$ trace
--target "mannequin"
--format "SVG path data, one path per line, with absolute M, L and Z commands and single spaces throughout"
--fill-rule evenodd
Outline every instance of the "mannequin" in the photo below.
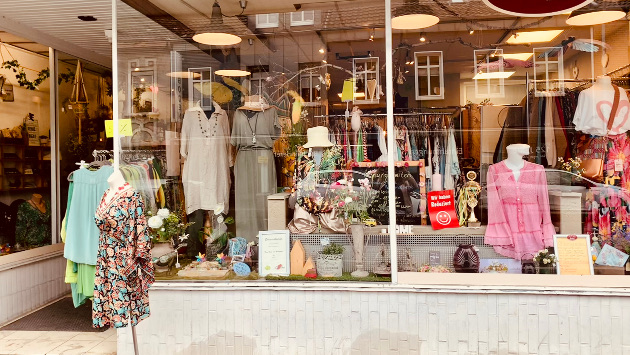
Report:
M 203 250 L 202 244 L 197 237 L 203 232 L 209 235 L 209 231 L 205 227 L 211 223 L 214 210 L 220 205 L 224 206 L 226 213 L 229 208 L 229 194 L 231 182 L 230 173 L 230 168 L 233 164 L 232 151 L 230 144 L 230 134 L 229 119 L 226 111 L 214 101 L 211 107 L 202 109 L 198 104 L 186 111 L 181 130 L 180 153 L 184 163 L 182 171 L 182 183 L 184 188 L 185 202 L 185 211 L 188 217 L 188 221 L 194 223 L 187 228 L 187 233 L 191 236 L 187 242 L 187 253 L 189 257 L 193 257 Z
M 105 193 L 104 198 L 106 204 L 110 202 L 116 196 L 117 192 L 123 190 L 127 184 L 122 174 L 119 169 L 116 169 L 110 176 L 107 181 L 110 187 Z
M 45 202 L 42 195 L 38 194 L 33 194 L 30 200 L 29 201 L 30 204 L 44 214 L 47 210 L 46 204 Z
M 342 161 L 340 147 L 333 144 L 328 138 L 328 127 L 320 126 L 307 129 L 308 142 L 298 150 L 294 183 L 294 191 L 289 199 L 291 208 L 295 208 L 294 217 L 287 227 L 294 233 L 306 234 L 314 232 L 318 227 L 326 232 L 345 232 L 345 227 L 342 221 L 335 216 L 334 211 L 329 203 L 328 191 L 327 187 L 335 182 L 332 178 L 332 170 L 340 169 L 344 164 L 337 164 L 333 169 L 329 166 L 332 161 Z M 301 188 L 300 182 L 305 182 L 306 187 L 312 184 L 317 184 L 317 191 L 322 195 L 322 200 L 318 202 L 311 198 L 312 191 L 307 188 Z M 320 171 L 321 166 L 328 167 Z
M 493 246 L 496 252 L 507 257 L 520 260 L 529 254 L 533 255 L 540 250 L 553 245 L 553 237 L 555 229 L 551 219 L 548 190 L 544 166 L 524 161 L 523 156 L 529 154 L 530 148 L 528 144 L 512 144 L 507 147 L 508 158 L 489 167 L 487 174 L 488 219 L 488 224 L 483 242 Z
M 513 173 L 515 181 L 519 181 L 521 171 L 525 164 L 525 162 L 523 159 L 524 156 L 529 154 L 530 150 L 530 146 L 526 144 L 512 144 L 506 147 L 508 156 L 504 161 L 505 164 Z
M 573 120 L 577 130 L 589 134 L 596 136 L 617 135 L 622 134 L 630 130 L 630 120 L 627 119 L 630 112 L 630 103 L 624 89 L 613 87 L 611 78 L 607 76 L 599 76 L 593 86 L 581 92 L 579 97 L 578 102 Z M 614 89 L 619 90 L 620 95 L 619 100 L 619 105 L 614 117 L 612 128 L 608 131 L 607 126 L 614 100 L 615 93 Z
M 274 155 L 273 150 L 274 143 L 281 133 L 281 127 L 279 121 L 277 110 L 266 103 L 263 97 L 257 96 L 250 96 L 245 99 L 245 103 L 234 113 L 231 137 L 231 144 L 237 149 L 236 160 L 234 165 L 235 187 L 235 220 L 236 236 L 245 238 L 249 241 L 256 241 L 259 231 L 268 229 L 267 197 L 277 191 L 277 181 Z

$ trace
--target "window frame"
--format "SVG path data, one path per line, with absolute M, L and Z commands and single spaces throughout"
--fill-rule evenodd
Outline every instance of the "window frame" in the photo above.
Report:
M 422 51 L 420 52 L 414 52 L 415 88 L 415 92 L 416 100 L 420 101 L 423 100 L 444 100 L 444 74 L 443 51 Z M 419 69 L 427 69 L 427 87 L 431 89 L 431 80 L 430 69 L 439 68 L 439 82 L 440 94 L 437 95 L 429 93 L 428 95 L 421 95 L 419 91 L 419 85 L 420 81 L 419 74 Z M 439 65 L 432 65 L 428 57 L 439 55 Z M 421 56 L 426 56 L 427 60 L 427 65 L 418 65 L 418 58 Z
M 315 11 L 313 10 L 306 10 L 304 11 L 291 12 L 290 15 L 290 24 L 292 27 L 303 26 L 307 26 L 314 25 L 315 23 Z M 304 18 L 306 13 L 311 13 L 312 15 L 312 20 L 305 20 Z M 301 19 L 299 20 L 294 20 L 294 15 L 296 14 L 300 14 Z
M 256 26 L 254 26 L 258 29 L 271 28 L 278 28 L 279 26 L 279 22 L 280 14 L 278 13 L 268 13 L 266 14 L 256 14 L 255 16 L 256 18 L 255 23 L 256 21 Z M 275 22 L 269 21 L 269 20 L 272 15 L 276 16 Z M 262 16 L 266 17 L 267 21 L 263 22 L 259 21 Z

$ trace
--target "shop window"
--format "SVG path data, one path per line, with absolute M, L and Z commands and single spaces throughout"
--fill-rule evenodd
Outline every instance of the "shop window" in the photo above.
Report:
M 204 68 L 192 68 L 188 69 L 190 76 L 188 91 L 191 95 L 191 100 L 189 103 L 189 107 L 199 106 L 203 109 L 212 109 L 212 93 L 211 89 L 212 85 L 212 70 L 209 66 Z
M 355 80 L 355 90 L 353 100 L 353 104 L 363 104 L 378 103 L 380 98 L 379 87 L 380 83 L 379 70 L 379 57 L 358 58 L 353 59 L 353 72 Z
M 256 15 L 256 28 L 274 28 L 278 27 L 279 23 L 279 14 L 277 13 L 271 13 L 269 14 L 260 14 Z
M 535 95 L 539 97 L 547 95 L 556 96 L 563 96 L 565 92 L 563 60 L 563 51 L 562 47 L 546 47 L 544 48 L 534 48 L 533 54 L 535 86 Z
M 291 13 L 291 26 L 303 26 L 314 25 L 314 11 L 301 11 L 299 12 L 295 12 Z
M 444 99 L 444 85 L 443 62 L 443 53 L 440 51 L 432 51 L 428 52 L 418 52 L 414 53 L 415 59 L 415 76 L 416 100 L 429 100 Z

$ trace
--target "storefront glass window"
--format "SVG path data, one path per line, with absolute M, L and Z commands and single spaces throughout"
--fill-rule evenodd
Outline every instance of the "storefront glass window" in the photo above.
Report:
M 51 118 L 50 111 L 50 86 L 48 74 L 49 60 L 47 47 L 20 37 L 4 34 L 2 39 L 16 44 L 16 46 L 0 41 L 0 54 L 4 61 L 0 64 L 0 225 L 0 256 L 52 244 L 53 235 L 51 225 L 51 158 L 50 135 Z
M 120 134 L 120 170 L 142 197 L 153 237 L 153 261 L 159 268 L 158 277 L 183 278 L 283 277 L 290 274 L 319 276 L 343 275 L 340 279 L 385 281 L 397 265 L 399 282 L 429 282 L 435 273 L 562 274 L 624 273 L 627 256 L 625 155 L 628 59 L 626 25 L 615 21 L 594 32 L 587 26 L 566 26 L 567 14 L 523 19 L 487 7 L 483 2 L 366 1 L 361 3 L 307 2 L 298 7 L 266 4 L 217 3 L 210 9 L 158 5 L 152 11 L 118 2 L 118 113 L 120 123 L 132 129 Z

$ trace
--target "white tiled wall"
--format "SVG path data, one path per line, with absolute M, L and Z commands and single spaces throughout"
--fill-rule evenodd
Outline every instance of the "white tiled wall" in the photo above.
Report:
M 372 290 L 290 290 L 286 288 L 196 290 L 192 287 L 188 290 L 155 290 L 150 293 L 152 316 L 136 327 L 141 354 L 356 354 L 630 354 L 630 298 L 624 297 L 513 293 L 476 293 L 418 292 L 395 287 Z M 133 354 L 130 330 L 124 329 L 118 332 L 118 354 Z
M 14 268 L 7 269 L 0 271 L 0 326 L 67 294 L 70 292 L 70 285 L 64 283 L 66 260 L 61 254 L 54 257 L 18 266 Z

